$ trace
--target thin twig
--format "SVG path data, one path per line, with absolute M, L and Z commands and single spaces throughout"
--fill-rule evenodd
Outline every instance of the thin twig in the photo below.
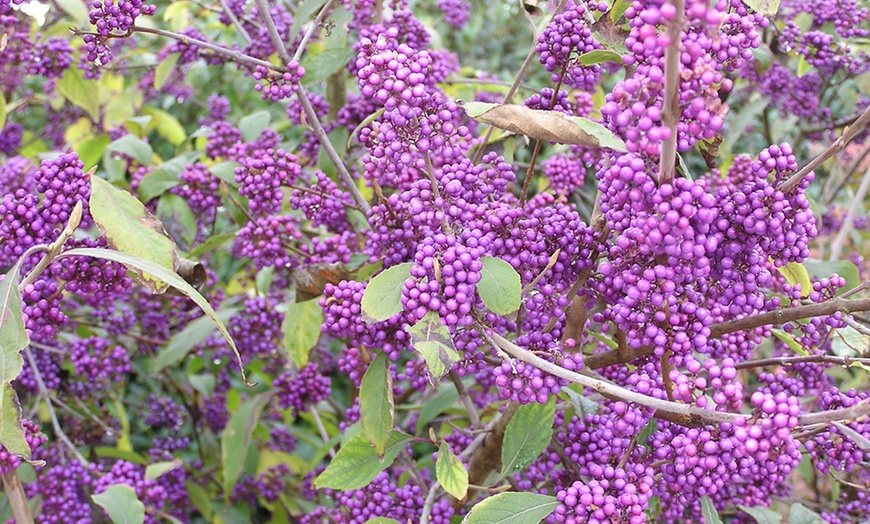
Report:
M 224 12 L 233 24 L 238 30 L 246 42 L 251 42 L 252 39 L 247 31 L 240 22 L 231 9 L 226 0 L 219 0 Z
M 450 371 L 449 376 L 454 385 L 465 408 L 471 422 L 472 428 L 477 428 L 481 426 L 481 421 L 474 405 L 463 383 L 455 371 Z
M 69 448 L 76 459 L 83 464 L 87 464 L 87 462 L 66 434 L 61 428 L 51 400 L 51 394 L 45 384 L 29 346 L 23 349 L 33 372 L 41 396 L 45 402 L 56 437 L 59 439 Z
M 830 315 L 836 312 L 847 313 L 866 311 L 870 311 L 870 299 L 849 300 L 843 297 L 839 297 L 820 303 L 775 310 L 735 320 L 714 324 L 710 328 L 710 338 L 719 338 L 725 334 L 752 329 L 763 326 L 788 322 L 797 320 Z
M 833 189 L 829 189 L 827 183 L 822 193 L 823 197 L 822 205 L 825 207 L 829 206 L 834 200 L 839 193 L 852 177 L 858 171 L 870 154 L 870 147 L 867 147 L 851 164 L 842 177 L 836 181 L 836 185 L 834 185 Z M 829 181 L 833 178 L 832 176 Z
M 815 158 L 789 178 L 780 188 L 782 192 L 787 193 L 794 189 L 806 176 L 820 166 L 828 159 L 844 149 L 870 122 L 870 107 L 869 105 L 852 126 L 846 128 L 843 134 Z
M 78 226 L 81 220 L 83 212 L 83 205 L 80 199 L 73 209 L 67 224 L 57 239 L 49 245 L 41 260 L 37 264 L 25 277 L 19 285 L 19 290 L 23 290 L 27 286 L 33 283 L 60 253 L 66 241 L 71 237 Z
M 317 407 L 312 406 L 311 410 L 311 414 L 319 433 L 324 442 L 324 443 L 328 443 L 330 439 L 328 434 L 316 408 Z M 328 452 L 331 458 L 334 459 L 336 454 L 333 448 L 329 448 Z
M 830 260 L 839 260 L 843 247 L 852 229 L 854 221 L 859 209 L 864 202 L 864 199 L 870 189 L 870 168 L 868 168 L 854 197 L 837 235 L 831 247 Z
M 788 366 L 801 363 L 829 363 L 848 367 L 855 363 L 866 364 L 870 365 L 870 358 L 841 357 L 830 355 L 810 355 L 806 356 L 776 357 L 770 358 L 744 361 L 736 364 L 734 369 L 746 369 L 771 366 Z
M 672 5 L 676 11 L 674 20 L 670 22 L 668 29 L 669 44 L 665 51 L 665 64 L 664 68 L 665 84 L 662 119 L 663 124 L 670 130 L 670 137 L 662 144 L 658 179 L 660 184 L 670 183 L 674 178 L 676 167 L 676 154 L 678 133 L 677 126 L 681 114 L 681 110 L 679 102 L 681 39 L 682 26 L 685 13 L 685 0 L 668 0 L 668 4 Z
M 323 19 L 331 7 L 334 0 L 328 0 L 320 10 L 313 22 L 304 35 L 293 57 L 293 61 L 299 62 L 300 59 L 305 50 L 307 45 L 315 30 L 320 26 Z

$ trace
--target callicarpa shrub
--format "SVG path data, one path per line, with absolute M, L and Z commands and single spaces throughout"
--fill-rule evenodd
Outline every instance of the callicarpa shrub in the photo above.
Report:
M 578 524 L 870 522 L 870 197 L 870 4 L 865 0 L 566 0 L 539 2 L 479 0 L 235 0 L 176 2 L 161 0 L 0 0 L 0 474 L 0 521 L 12 523 Z

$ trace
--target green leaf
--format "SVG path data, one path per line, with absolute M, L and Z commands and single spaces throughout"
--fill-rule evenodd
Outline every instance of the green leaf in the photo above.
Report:
M 610 10 L 610 20 L 614 23 L 618 22 L 628 8 L 632 4 L 631 0 L 616 0 L 613 4 Z
M 506 427 L 502 449 L 502 465 L 501 474 L 502 478 L 522 470 L 534 461 L 548 446 L 552 436 L 555 411 L 555 397 L 551 397 L 545 405 L 535 402 L 523 405 L 518 409 Z
M 127 134 L 109 144 L 107 150 L 119 153 L 129 156 L 143 166 L 150 166 L 152 162 L 153 150 L 149 144 L 132 134 Z
M 383 456 L 393 426 L 394 416 L 393 382 L 390 372 L 390 362 L 384 353 L 380 353 L 371 363 L 361 382 L 359 393 L 359 407 L 363 431 L 367 439 L 371 442 L 379 456 Z
M 853 262 L 846 260 L 834 260 L 826 261 L 814 259 L 806 259 L 803 264 L 811 277 L 820 278 L 827 278 L 834 274 L 842 277 L 846 280 L 846 284 L 843 290 L 849 290 L 859 285 L 861 281 L 859 271 L 857 267 Z
M 164 461 L 150 464 L 145 468 L 145 480 L 153 480 L 158 478 L 171 471 L 183 466 L 183 462 L 179 459 L 169 461 Z
M 145 506 L 137 497 L 133 488 L 126 484 L 115 484 L 106 488 L 102 493 L 92 496 L 93 501 L 105 510 L 114 524 L 143 524 L 145 516 Z
M 782 521 L 782 516 L 779 512 L 763 506 L 754 506 L 750 507 L 739 504 L 736 506 L 743 512 L 755 519 L 758 524 L 780 524 Z
M 8 452 L 29 459 L 31 455 L 31 450 L 25 435 L 21 420 L 21 407 L 16 393 L 10 382 L 3 382 L 0 386 L 0 445 L 4 446 Z
M 431 312 L 412 326 L 406 326 L 405 330 L 411 337 L 412 345 L 425 359 L 430 377 L 430 381 L 433 385 L 451 369 L 452 365 L 460 360 L 460 356 L 453 343 L 448 328 L 441 323 L 440 316 L 435 312 Z
M 701 499 L 701 507 L 703 519 L 705 524 L 722 524 L 722 521 L 712 501 L 708 495 L 704 495 Z
M 562 391 L 568 395 L 569 399 L 573 406 L 578 417 L 582 418 L 587 414 L 595 414 L 598 409 L 598 404 L 592 400 L 574 390 L 573 387 L 581 387 L 576 385 L 571 385 L 562 387 Z
M 744 0 L 742 1 L 754 11 L 766 17 L 771 17 L 776 15 L 782 0 Z
M 647 423 L 642 429 L 638 436 L 637 443 L 645 448 L 647 447 L 648 441 L 650 436 L 657 431 L 658 427 L 657 419 L 655 417 L 651 417 Z
M 192 321 L 181 331 L 171 337 L 166 345 L 158 352 L 154 366 L 153 371 L 158 372 L 183 360 L 190 350 L 202 342 L 215 331 L 216 326 L 212 318 L 204 316 Z M 215 311 L 215 317 L 225 324 L 234 314 L 238 312 L 240 308 L 228 308 Z
M 795 503 L 790 507 L 789 514 L 789 524 L 823 524 L 824 520 L 817 513 L 812 511 L 799 503 Z
M 554 510 L 558 504 L 556 497 L 531 493 L 515 492 L 506 492 L 487 498 L 475 505 L 462 522 L 462 524 L 538 524 Z
M 808 356 L 809 354 L 805 348 L 797 341 L 793 335 L 781 329 L 774 328 L 771 329 L 771 333 L 783 342 L 797 354 L 801 356 Z
M 87 23 L 89 19 L 89 11 L 83 0 L 55 0 L 58 6 L 74 20 L 77 26 L 81 26 Z
M 5 126 L 7 118 L 8 110 L 7 102 L 4 93 L 0 92 L 0 130 L 2 130 Z
M 161 223 L 165 231 L 173 239 L 178 242 L 181 246 L 188 247 L 195 241 L 198 231 L 197 218 L 188 205 L 187 200 L 175 194 L 164 194 L 158 201 L 156 213 L 158 219 Z
M 148 272 L 179 291 L 193 301 L 216 326 L 235 354 L 243 381 L 249 386 L 245 375 L 243 363 L 237 346 L 227 330 L 225 325 L 217 316 L 215 311 L 205 298 L 188 283 L 177 274 L 147 260 L 112 250 L 99 248 L 76 248 L 64 252 L 59 256 L 88 256 L 117 262 L 141 271 Z
M 522 287 L 519 274 L 509 263 L 501 259 L 493 257 L 482 257 L 481 278 L 476 287 L 483 303 L 494 313 L 501 315 L 506 315 L 519 310 L 522 293 Z
M 19 259 L 0 281 L 0 383 L 7 383 L 17 378 L 23 368 L 23 359 L 20 353 L 30 342 L 23 319 L 23 306 L 21 296 L 18 288 L 21 268 L 24 263 L 23 259 Z
M 411 436 L 399 431 L 393 430 L 391 434 L 383 458 L 379 457 L 373 447 L 364 434 L 360 433 L 356 435 L 344 444 L 326 469 L 314 481 L 315 487 L 319 489 L 326 488 L 341 490 L 348 490 L 359 489 L 370 484 L 377 474 L 384 470 L 392 464 L 400 453 L 411 440 Z
M 160 91 L 175 68 L 181 54 L 180 51 L 169 55 L 160 62 L 155 70 L 153 86 L 156 91 Z
M 184 482 L 189 498 L 191 502 L 197 510 L 207 522 L 212 522 L 212 516 L 214 512 L 211 501 L 211 498 L 207 491 L 193 481 L 188 480 Z
M 229 232 L 219 233 L 206 239 L 206 240 L 189 251 L 187 257 L 191 259 L 198 259 L 208 253 L 210 253 L 220 246 L 234 239 L 236 235 L 236 232 L 231 231 Z
M 222 434 L 221 441 L 221 456 L 223 475 L 224 494 L 230 494 L 244 470 L 246 458 L 251 442 L 253 431 L 259 420 L 260 414 L 272 396 L 271 393 L 264 393 L 253 397 L 240 405 L 233 413 Z
M 104 133 L 99 135 L 82 141 L 77 143 L 73 146 L 73 150 L 78 154 L 80 161 L 84 164 L 82 168 L 86 171 L 97 164 L 104 153 L 111 140 L 109 136 Z
M 798 61 L 797 69 L 796 73 L 798 78 L 800 78 L 807 74 L 813 67 L 807 60 L 805 56 L 801 55 Z
M 232 187 L 238 187 L 239 185 L 235 180 L 235 169 L 242 166 L 238 162 L 232 161 L 225 161 L 210 167 L 209 169 L 212 174 Z
M 74 105 L 83 109 L 95 121 L 99 121 L 100 117 L 100 106 L 98 92 L 99 94 L 100 86 L 96 81 L 84 78 L 82 70 L 77 67 L 66 68 L 62 77 L 56 81 L 56 86 L 59 92 L 69 101 Z
M 316 55 L 311 56 L 302 64 L 305 70 L 305 74 L 301 81 L 303 85 L 308 86 L 315 85 L 325 80 L 330 76 L 343 68 L 356 56 L 357 52 L 351 48 L 339 48 L 337 49 L 327 49 Z
M 436 478 L 445 491 L 457 499 L 461 500 L 466 497 L 469 484 L 469 476 L 466 468 L 458 457 L 450 451 L 448 444 L 442 440 L 439 450 L 435 468 L 436 470 Z
M 271 116 L 268 111 L 262 110 L 253 113 L 244 117 L 239 120 L 239 131 L 241 132 L 244 142 L 252 142 L 259 138 L 262 133 L 271 121 Z
M 865 354 L 870 346 L 870 336 L 860 332 L 851 326 L 836 329 L 833 333 L 832 344 L 832 351 L 836 356 L 847 357 L 859 356 Z
M 582 65 L 587 66 L 611 62 L 613 62 L 622 65 L 622 55 L 614 51 L 600 49 L 584 53 L 579 56 L 578 60 Z
M 283 347 L 287 354 L 298 367 L 304 367 L 308 362 L 310 350 L 315 347 L 319 340 L 324 319 L 322 309 L 319 304 L 319 299 L 310 299 L 310 300 L 290 304 L 285 315 L 282 325 L 283 341 Z
M 361 304 L 364 320 L 368 323 L 380 322 L 389 319 L 402 311 L 401 297 L 404 283 L 410 276 L 410 270 L 414 264 L 409 262 L 390 267 L 373 278 L 368 284 L 362 297 Z
M 458 397 L 458 393 L 456 389 L 452 387 L 444 387 L 425 403 L 420 410 L 416 425 L 416 429 L 419 434 L 430 421 L 443 412 L 456 404 Z
M 812 290 L 812 283 L 806 267 L 800 263 L 790 262 L 785 265 L 777 268 L 777 269 L 786 279 L 789 284 L 793 286 L 800 283 L 801 287 L 802 297 L 806 298 Z
M 297 9 L 293 17 L 293 23 L 291 27 L 291 34 L 288 41 L 292 42 L 295 41 L 303 24 L 309 21 L 314 14 L 317 13 L 326 2 L 326 0 L 306 0 L 298 5 Z
M 177 258 L 172 240 L 163 233 L 163 228 L 159 220 L 147 210 L 141 202 L 127 192 L 119 189 L 97 176 L 91 176 L 91 184 L 90 211 L 95 221 L 111 246 L 118 251 L 147 260 L 171 271 L 174 269 Z M 153 292 L 161 292 L 166 290 L 167 284 L 154 276 L 134 267 L 133 271 L 137 274 L 141 282 Z
M 399 522 L 393 519 L 385 517 L 375 517 L 366 521 L 364 524 L 399 524 Z
M 149 106 L 142 107 L 142 113 L 153 117 L 153 123 L 159 135 L 173 145 L 178 146 L 184 142 L 187 138 L 187 134 L 184 128 L 174 116 L 164 110 Z

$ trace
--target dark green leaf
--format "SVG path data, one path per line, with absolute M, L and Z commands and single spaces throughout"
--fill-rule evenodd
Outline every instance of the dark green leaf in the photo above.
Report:
M 288 355 L 297 366 L 302 367 L 308 363 L 310 350 L 315 347 L 320 337 L 322 325 L 324 320 L 323 313 L 317 298 L 290 304 L 286 313 L 282 324 L 283 340 L 283 346 Z
M 502 478 L 520 471 L 533 462 L 548 446 L 552 436 L 555 411 L 555 397 L 551 396 L 546 405 L 535 402 L 521 406 L 509 422 L 505 431 L 502 449 Z
M 650 436 L 657 431 L 658 427 L 657 419 L 655 417 L 651 417 L 647 423 L 642 429 L 638 436 L 637 442 L 639 446 L 647 447 L 648 441 Z
M 288 41 L 295 41 L 303 24 L 309 21 L 313 15 L 319 11 L 326 2 L 326 0 L 306 0 L 300 4 L 299 3 L 293 18 L 293 23 L 291 27 L 291 35 Z
M 703 519 L 705 524 L 722 524 L 722 521 L 712 501 L 708 495 L 704 495 L 701 499 L 701 507 Z
M 192 321 L 181 331 L 171 337 L 166 346 L 159 351 L 154 365 L 154 371 L 158 372 L 170 366 L 182 361 L 189 351 L 202 342 L 216 330 L 215 321 L 207 316 L 203 316 Z M 215 313 L 215 317 L 225 324 L 240 309 L 236 308 L 220 309 Z
M 239 120 L 239 130 L 242 134 L 243 142 L 252 142 L 259 138 L 262 133 L 271 121 L 271 116 L 268 111 L 262 110 L 253 113 L 244 117 Z
M 326 488 L 341 490 L 359 489 L 370 484 L 377 474 L 384 470 L 392 464 L 400 453 L 411 440 L 410 435 L 394 430 L 391 434 L 383 458 L 379 457 L 373 447 L 364 434 L 360 433 L 349 440 L 339 451 L 326 469 L 314 481 L 315 487 L 319 489 Z
M 379 353 L 377 357 L 372 361 L 361 382 L 359 393 L 359 405 L 361 421 L 365 436 L 374 447 L 377 454 L 383 456 L 393 425 L 394 414 L 393 383 L 389 368 L 391 363 L 384 353 Z
M 483 257 L 482 261 L 481 278 L 477 285 L 478 292 L 483 303 L 494 313 L 501 315 L 506 315 L 517 311 L 520 305 L 522 293 L 522 287 L 519 275 L 511 265 L 502 259 L 491 257 Z
M 213 509 L 210 496 L 206 490 L 194 482 L 187 480 L 185 484 L 190 501 L 208 523 L 212 521 Z
M 414 264 L 409 262 L 390 267 L 373 278 L 368 284 L 364 292 L 361 303 L 363 315 L 366 322 L 373 323 L 389 319 L 402 311 L 401 299 L 404 282 L 409 278 L 411 268 Z
M 554 510 L 558 504 L 556 497 L 531 493 L 515 492 L 506 492 L 487 498 L 475 505 L 462 522 L 466 524 L 538 524 Z
M 229 495 L 244 470 L 246 458 L 251 442 L 252 434 L 263 409 L 271 398 L 271 394 L 265 393 L 253 397 L 240 405 L 233 413 L 223 432 L 221 439 L 221 453 L 224 494 Z
M 111 519 L 114 524 L 143 524 L 145 516 L 145 506 L 137 497 L 133 488 L 126 484 L 114 484 L 105 489 L 102 493 L 91 496 L 95 503 L 104 509 Z
M 195 241 L 198 231 L 197 219 L 190 207 L 185 199 L 175 194 L 164 194 L 158 202 L 156 216 L 162 224 L 166 232 L 177 242 L 182 246 L 189 247 Z
M 458 457 L 450 451 L 448 444 L 442 440 L 438 453 L 436 464 L 436 477 L 438 481 L 447 493 L 460 500 L 465 499 L 469 483 L 469 476 L 466 468 Z
M 425 402 L 420 410 L 416 425 L 417 433 L 421 432 L 430 421 L 443 412 L 456 404 L 458 397 L 458 393 L 455 388 L 443 386 L 441 390 L 431 398 Z
M 598 406 L 594 401 L 571 388 L 576 387 L 581 387 L 576 385 L 571 385 L 562 387 L 562 390 L 568 395 L 569 399 L 573 406 L 578 417 L 583 417 L 587 414 L 594 414 L 597 412 Z
M 97 176 L 91 176 L 90 212 L 110 245 L 118 251 L 143 259 L 172 271 L 177 260 L 174 243 L 167 237 L 159 220 L 147 210 L 141 202 L 127 192 L 119 189 Z M 154 276 L 133 267 L 133 271 L 137 274 L 141 282 L 153 292 L 164 292 L 168 285 Z

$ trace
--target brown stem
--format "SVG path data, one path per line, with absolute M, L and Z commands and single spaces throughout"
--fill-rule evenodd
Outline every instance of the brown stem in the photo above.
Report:
M 677 132 L 677 126 L 681 113 L 679 101 L 681 34 L 685 11 L 685 0 L 667 0 L 675 8 L 676 14 L 668 29 L 669 44 L 665 51 L 665 64 L 664 68 L 665 84 L 662 119 L 663 123 L 670 131 L 670 136 L 662 145 L 659 169 L 659 180 L 660 184 L 670 183 L 674 178 L 676 166 Z
M 787 193 L 793 190 L 807 175 L 820 166 L 828 159 L 844 149 L 870 122 L 870 107 L 869 105 L 852 126 L 846 128 L 843 134 L 815 158 L 789 178 L 780 188 L 782 192 Z
M 849 300 L 841 297 L 820 303 L 781 309 L 758 314 L 740 319 L 724 322 L 712 325 L 710 329 L 710 338 L 719 338 L 725 334 L 752 329 L 763 326 L 816 317 L 830 315 L 836 312 L 849 313 L 863 311 L 870 311 L 870 299 Z
M 519 407 L 518 403 L 512 402 L 507 405 L 503 414 L 485 437 L 480 448 L 474 454 L 468 464 L 469 477 L 469 484 L 483 484 L 490 472 L 499 467 L 501 463 L 501 451 L 506 427 Z M 470 489 L 466 498 L 473 501 L 476 494 Z
M 847 367 L 857 363 L 870 365 L 870 358 L 863 358 L 841 357 L 830 355 L 810 355 L 806 356 L 778 357 L 764 359 L 748 360 L 735 364 L 735 369 L 747 369 L 770 366 L 788 366 L 801 363 L 830 363 Z
M 2 475 L 2 480 L 5 492 L 9 501 L 16 523 L 21 524 L 33 524 L 34 520 L 29 507 L 27 497 L 20 479 L 16 470 L 12 470 Z

